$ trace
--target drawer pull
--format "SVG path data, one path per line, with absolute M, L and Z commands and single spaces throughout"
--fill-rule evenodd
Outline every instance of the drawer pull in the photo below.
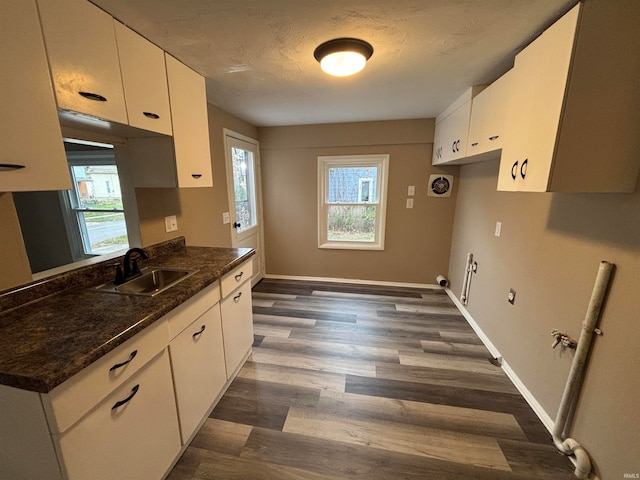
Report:
M 235 277 L 234 277 L 236 281 L 240 281 L 240 280 L 242 277 L 244 272 L 240 272 L 239 274 L 235 275 Z
M 96 101 L 105 102 L 107 101 L 106 97 L 103 96 L 95 93 L 89 92 L 80 91 L 79 94 L 85 98 L 91 100 Z
M 242 292 L 240 292 L 234 297 L 233 298 L 234 302 L 238 303 L 240 299 L 241 295 L 242 297 Z
M 110 369 L 110 371 L 113 371 L 128 364 L 134 359 L 138 352 L 137 350 L 134 350 L 126 361 L 113 365 Z
M 470 145 L 473 147 L 474 147 L 478 145 L 478 142 L 475 142 Z
M 491 141 L 495 140 L 499 138 L 499 135 L 497 135 L 489 137 L 490 142 Z
M 200 330 L 196 332 L 191 336 L 195 339 L 196 339 L 205 331 L 206 327 L 205 325 L 202 325 Z
M 143 112 L 143 115 L 147 117 L 147 118 L 154 119 L 158 119 L 161 117 L 157 114 L 152 112 Z
M 134 398 L 133 397 L 137 394 L 137 393 L 139 389 L 139 383 L 132 388 L 132 389 L 130 394 L 124 399 L 115 403 L 112 407 L 111 409 L 114 410 L 124 405 Z
M 198 179 L 202 177 L 202 174 L 193 174 L 191 175 L 194 179 Z
M 15 164 L 10 164 L 0 163 L 0 171 L 5 171 L 16 170 L 25 168 L 25 165 Z

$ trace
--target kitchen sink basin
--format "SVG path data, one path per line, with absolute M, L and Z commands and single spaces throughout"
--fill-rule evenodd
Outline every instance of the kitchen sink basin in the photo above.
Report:
M 190 270 L 154 267 L 146 267 L 141 270 L 139 275 L 115 286 L 112 281 L 96 288 L 97 290 L 106 292 L 124 294 L 134 295 L 153 296 L 166 290 L 172 287 L 181 281 L 198 272 L 200 270 Z

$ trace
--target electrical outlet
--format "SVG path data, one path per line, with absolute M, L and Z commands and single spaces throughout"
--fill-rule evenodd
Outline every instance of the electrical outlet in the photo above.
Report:
M 414 201 L 413 198 L 408 198 L 406 201 L 406 208 L 409 209 L 413 208 Z
M 223 218 L 223 224 L 229 224 L 230 222 L 230 214 L 229 212 L 225 212 L 222 214 Z
M 165 229 L 166 233 L 176 231 L 178 228 L 176 215 L 171 215 L 173 216 L 166 216 L 165 219 Z
M 495 232 L 494 233 L 496 237 L 500 237 L 501 235 L 502 223 L 500 222 L 496 222 Z
M 408 186 L 408 196 L 414 196 L 415 194 L 415 186 Z
M 512 289 L 510 289 L 508 296 L 508 302 L 513 305 L 515 303 L 516 291 Z

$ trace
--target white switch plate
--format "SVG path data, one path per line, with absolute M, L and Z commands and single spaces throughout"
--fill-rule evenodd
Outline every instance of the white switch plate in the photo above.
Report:
M 413 208 L 414 200 L 413 198 L 408 198 L 406 201 L 406 208 L 410 209 Z
M 414 196 L 415 194 L 415 186 L 408 186 L 408 196 Z
M 166 216 L 165 219 L 165 231 L 168 232 L 172 232 L 177 230 L 178 228 L 177 223 L 177 219 L 175 215 L 171 215 L 173 216 Z
M 495 233 L 494 233 L 496 237 L 500 237 L 501 236 L 501 232 L 502 224 L 501 222 L 496 222 Z
M 229 224 L 230 222 L 230 213 L 228 212 L 223 212 L 223 224 Z

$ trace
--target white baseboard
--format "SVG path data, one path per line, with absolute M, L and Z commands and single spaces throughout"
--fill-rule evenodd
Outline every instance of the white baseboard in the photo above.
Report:
M 502 368 L 514 385 L 534 411 L 545 427 L 550 433 L 552 432 L 554 421 L 537 400 L 502 356 L 499 351 L 469 313 L 465 307 L 450 289 L 446 288 L 446 292 L 465 318 L 472 328 L 495 358 L 499 359 Z
M 321 277 L 299 276 L 283 275 L 265 274 L 264 278 L 271 279 L 294 280 L 304 281 L 327 282 L 337 283 L 360 284 L 386 286 L 391 286 L 415 288 L 438 289 L 442 289 L 442 287 L 436 284 L 427 284 L 413 283 L 395 282 L 368 280 L 355 279 L 335 278 Z

